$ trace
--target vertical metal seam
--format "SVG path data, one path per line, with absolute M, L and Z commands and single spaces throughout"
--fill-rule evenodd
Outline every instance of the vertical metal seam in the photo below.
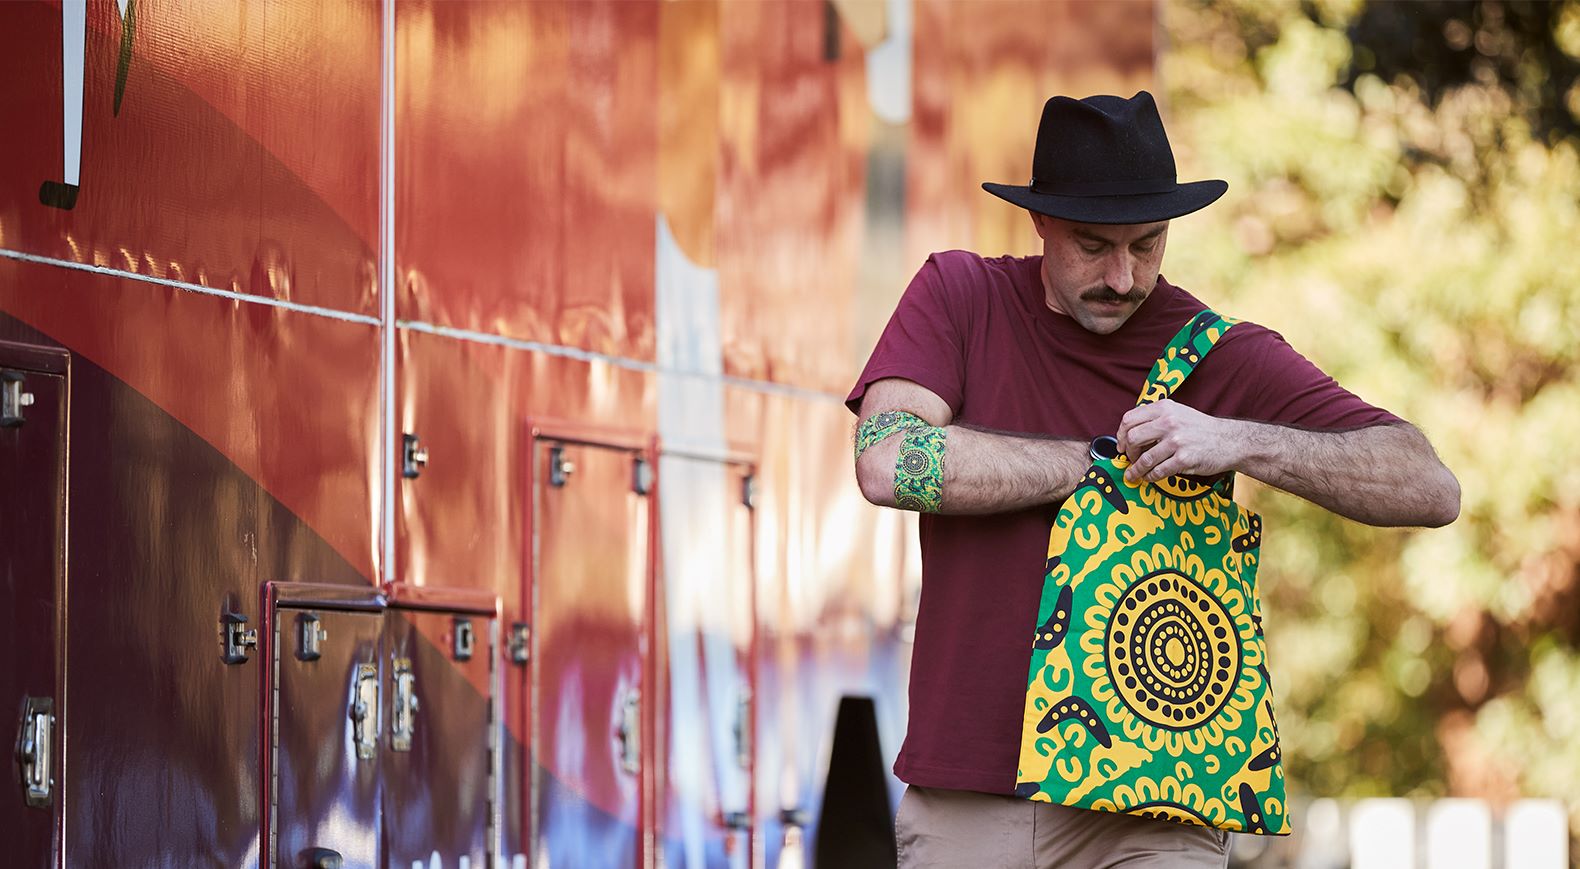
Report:
M 272 624 L 267 639 L 271 647 L 267 662 L 270 669 L 269 703 L 270 713 L 267 724 L 269 745 L 269 768 L 260 772 L 268 777 L 268 821 L 266 833 L 267 842 L 266 859 L 271 863 L 278 864 L 278 842 L 279 738 L 280 630 L 279 619 L 269 612 L 272 607 L 272 595 L 264 595 L 264 614 Z
M 59 857 L 64 862 L 70 815 L 66 784 L 69 780 L 67 733 L 65 718 L 69 713 L 67 670 L 69 663 L 69 624 L 66 616 L 71 599 L 68 554 L 70 550 L 70 495 L 73 391 L 72 356 L 67 355 L 61 393 L 59 473 L 56 478 L 60 498 L 56 515 L 60 530 L 54 561 L 58 583 L 56 593 L 57 618 L 55 691 L 58 698 L 56 705 L 60 750 L 59 757 L 60 784 L 58 805 Z
M 536 865 L 541 836 L 538 822 L 539 816 L 540 788 L 537 751 L 540 745 L 539 732 L 540 725 L 539 626 L 541 571 L 541 518 L 542 506 L 538 444 L 539 438 L 533 434 L 529 445 L 530 455 L 528 482 L 531 493 L 531 512 L 529 527 L 531 554 L 529 577 L 530 582 L 528 611 L 523 620 L 528 626 L 527 692 L 529 699 L 528 733 L 523 776 L 529 783 L 527 807 L 528 815 L 522 838 L 528 865 Z
M 497 608 L 490 622 L 488 648 L 489 661 L 488 672 L 490 691 L 488 706 L 488 793 L 487 847 L 490 867 L 503 867 L 504 859 L 502 814 L 504 781 L 502 767 L 504 717 L 502 713 L 503 689 L 503 669 L 500 665 L 503 608 Z
M 380 253 L 379 276 L 381 363 L 380 405 L 382 414 L 380 451 L 382 527 L 381 577 L 384 582 L 395 582 L 394 556 L 395 482 L 395 415 L 394 400 L 395 378 L 394 195 L 394 27 L 394 0 L 385 0 L 382 6 L 380 204 Z

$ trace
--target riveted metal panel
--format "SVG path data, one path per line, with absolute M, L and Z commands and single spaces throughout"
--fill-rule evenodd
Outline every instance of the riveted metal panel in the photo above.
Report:
M 751 777 L 755 764 L 756 701 L 754 692 L 755 596 L 752 468 L 707 457 L 666 454 L 660 458 L 661 498 L 660 534 L 663 631 L 660 672 L 664 673 L 664 778 L 659 790 L 658 833 L 667 866 L 752 866 L 754 811 Z
M 536 444 L 534 528 L 536 551 L 533 662 L 536 718 L 533 743 L 533 799 L 536 836 L 534 866 L 636 866 L 643 854 L 642 815 L 647 806 L 648 770 L 652 692 L 645 673 L 649 646 L 648 501 L 632 489 L 635 450 L 604 447 L 582 441 L 543 437 Z M 569 466 L 562 486 L 551 485 L 548 465 L 554 455 Z
M 273 0 L 263 3 L 184 4 L 153 0 L 109 2 L 8 2 L 0 6 L 0 115 L 8 119 L 6 160 L 0 167 L 0 241 L 5 248 L 71 262 L 364 314 L 375 314 L 379 55 L 378 6 L 346 0 Z
M 388 737 L 383 750 L 382 818 L 385 856 L 390 866 L 428 865 L 436 853 L 442 866 L 457 865 L 463 856 L 475 867 L 487 866 L 491 810 L 491 720 L 489 695 L 474 686 L 489 684 L 491 619 L 475 614 L 391 609 L 385 613 L 384 635 L 387 661 L 408 661 L 416 706 L 410 710 L 408 745 L 398 751 Z M 461 622 L 472 627 L 476 652 L 464 660 L 456 658 L 453 634 Z M 390 690 L 384 699 L 393 727 L 399 695 Z
M 379 839 L 379 784 L 390 722 L 387 706 L 389 672 L 381 612 L 281 607 L 276 611 L 274 641 L 273 756 L 271 829 L 273 865 L 297 867 L 314 848 L 337 852 L 348 865 L 372 866 L 382 855 Z M 324 633 L 317 659 L 303 660 L 297 653 L 302 615 L 313 615 Z
M 6 613 L 8 629 L 0 632 L 0 748 L 9 755 L 0 787 L 0 829 L 7 831 L 7 861 L 20 869 L 59 865 L 59 826 L 63 805 L 61 783 L 66 769 L 62 720 L 65 708 L 60 679 L 60 633 L 66 589 L 63 574 L 65 454 L 67 398 L 64 375 L 39 372 L 37 352 L 0 341 L 0 387 L 10 387 L 16 400 L 9 424 L 0 427 L 0 567 L 0 613 Z
M 511 3 L 432 1 L 398 5 L 396 156 L 398 317 L 636 359 L 653 358 L 653 222 L 657 199 L 658 82 L 657 65 L 658 4 L 575 0 Z

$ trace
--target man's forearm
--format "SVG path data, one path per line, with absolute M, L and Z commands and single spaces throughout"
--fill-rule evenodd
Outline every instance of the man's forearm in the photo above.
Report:
M 1409 425 L 1382 425 L 1346 432 L 1314 432 L 1240 420 L 1224 421 L 1233 423 L 1231 436 L 1240 454 L 1235 469 L 1353 520 L 1380 526 L 1443 526 L 1453 521 L 1459 511 L 1460 491 L 1456 478 L 1438 459 L 1425 437 Z
M 1060 501 L 1072 491 L 1090 463 L 1087 444 L 1081 441 L 1038 438 L 984 431 L 959 425 L 943 427 L 945 448 L 942 500 L 938 512 L 946 514 L 992 514 Z M 896 507 L 895 468 L 903 436 L 894 435 L 869 447 L 857 461 L 857 477 L 864 495 L 873 503 Z

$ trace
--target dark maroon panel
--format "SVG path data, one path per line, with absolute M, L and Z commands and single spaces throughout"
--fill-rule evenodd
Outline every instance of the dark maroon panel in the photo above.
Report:
M 383 613 L 281 608 L 277 614 L 278 658 L 276 714 L 277 766 L 274 864 L 287 868 L 313 864 L 306 858 L 313 849 L 332 849 L 347 865 L 372 866 L 378 858 L 378 806 L 379 768 L 390 723 L 383 699 L 390 687 L 381 642 Z M 313 651 L 303 646 L 303 633 L 321 631 Z
M 71 866 L 162 865 L 176 854 L 188 865 L 244 865 L 258 853 L 259 661 L 223 664 L 218 641 L 221 612 L 240 612 L 259 625 L 259 582 L 277 578 L 364 585 L 367 581 L 306 525 L 197 435 L 106 371 L 78 356 L 72 362 L 67 576 L 70 590 L 64 678 L 70 707 L 60 726 L 74 752 L 64 780 L 64 861 Z
M 527 814 L 529 810 L 530 784 L 535 774 L 529 769 L 530 755 L 526 745 L 512 734 L 508 726 L 502 730 L 501 783 L 501 853 L 508 859 L 518 854 L 525 855 L 529 851 L 528 839 L 530 835 Z M 507 716 L 510 707 L 506 705 Z
M 378 333 L 375 327 L 176 290 L 107 275 L 86 273 L 0 257 L 0 311 L 23 322 L 108 372 L 215 449 L 238 478 L 247 480 L 246 499 L 264 493 L 292 512 L 292 535 L 306 530 L 325 539 L 362 573 L 348 581 L 364 585 L 374 573 L 374 536 L 379 477 L 373 472 L 378 440 Z M 190 483 L 179 474 L 154 491 Z
M 61 719 L 63 696 L 58 692 L 57 653 L 62 531 L 63 457 L 66 390 L 63 377 L 17 367 L 38 362 L 34 354 L 14 352 L 14 347 L 0 342 L 0 390 L 12 389 L 14 397 L 31 396 L 31 405 L 21 407 L 20 419 L 0 428 L 0 530 L 0 612 L 5 614 L 10 628 L 0 632 L 0 749 L 21 750 L 17 736 L 26 730 L 31 748 L 27 777 L 34 786 L 25 788 L 19 778 L 20 757 L 5 766 L 9 773 L 0 787 L 0 829 L 5 831 L 6 864 L 17 868 L 55 866 L 58 842 L 57 831 L 61 801 L 58 786 L 63 745 L 56 723 Z
M 392 689 L 384 700 L 391 714 L 384 744 L 382 789 L 384 854 L 389 867 L 428 866 L 436 853 L 442 866 L 458 865 L 463 856 L 480 869 L 487 864 L 490 771 L 488 698 L 473 686 L 488 683 L 490 620 L 481 616 L 392 610 L 385 613 L 386 662 L 408 662 L 418 706 L 411 710 L 409 744 L 404 749 L 394 744 L 394 715 L 399 696 Z M 472 652 L 463 659 L 457 656 L 454 643 L 458 619 L 464 619 L 473 636 Z M 386 685 L 392 686 L 397 667 L 392 665 Z M 429 637 L 446 641 L 438 647 Z

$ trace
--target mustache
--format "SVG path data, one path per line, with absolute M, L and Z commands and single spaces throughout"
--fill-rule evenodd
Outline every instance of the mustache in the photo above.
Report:
M 1130 292 L 1121 294 L 1105 286 L 1101 286 L 1084 292 L 1080 296 L 1081 300 L 1103 303 L 1124 302 L 1137 303 L 1145 299 L 1145 294 L 1138 289 L 1133 288 Z

